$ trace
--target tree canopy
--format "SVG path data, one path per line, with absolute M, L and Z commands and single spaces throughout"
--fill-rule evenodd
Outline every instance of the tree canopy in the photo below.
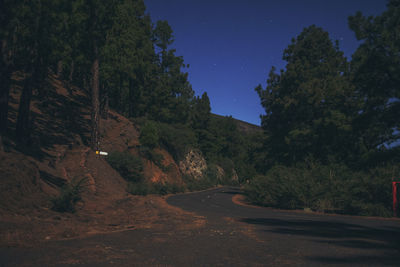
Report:
M 262 105 L 266 111 L 266 115 L 262 115 L 262 125 L 268 136 L 267 145 L 270 154 L 278 160 L 285 162 L 292 162 L 305 159 L 309 155 L 327 160 L 327 156 L 338 152 L 338 146 L 346 150 L 351 128 L 351 119 L 354 112 L 351 86 L 349 82 L 348 63 L 336 44 L 331 41 L 327 32 L 314 25 L 304 29 L 292 42 L 284 52 L 283 59 L 287 61 L 286 70 L 281 70 L 278 75 L 273 67 L 269 75 L 265 90 L 259 85 L 256 90 L 260 97 Z

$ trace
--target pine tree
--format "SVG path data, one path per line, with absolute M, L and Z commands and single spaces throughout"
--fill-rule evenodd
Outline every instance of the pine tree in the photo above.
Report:
M 195 97 L 193 101 L 193 105 L 191 117 L 191 124 L 192 128 L 196 130 L 199 129 L 207 129 L 209 128 L 210 118 L 210 114 L 211 110 L 210 105 L 210 101 L 206 91 L 204 92 L 201 97 Z
M 99 138 L 100 106 L 99 92 L 100 84 L 100 77 L 99 73 L 100 65 L 100 51 L 104 46 L 106 42 L 106 34 L 113 23 L 111 20 L 115 11 L 116 1 L 110 1 L 88 0 L 86 4 L 89 11 L 89 15 L 86 24 L 88 31 L 88 38 L 87 42 L 89 43 L 89 57 L 91 64 L 91 100 L 92 104 L 91 117 L 91 146 L 93 150 L 98 149 Z
M 298 161 L 310 156 L 323 160 L 327 160 L 329 156 L 335 154 L 343 158 L 346 154 L 346 146 L 350 141 L 351 121 L 353 113 L 352 90 L 347 78 L 348 66 L 345 58 L 338 48 L 338 44 L 334 45 L 330 39 L 328 33 L 314 25 L 304 29 L 296 39 L 292 39 L 292 42 L 284 52 L 283 59 L 287 61 L 286 70 L 281 70 L 280 74 L 275 74 L 275 68 L 271 69 L 265 91 L 260 85 L 256 88 L 266 112 L 262 117 L 262 125 L 267 134 L 269 154 L 279 161 L 289 163 Z
M 158 21 L 155 29 L 154 30 L 154 44 L 161 50 L 158 54 L 158 75 L 159 77 L 157 85 L 151 93 L 151 100 L 149 108 L 150 112 L 149 116 L 155 120 L 171 123 L 185 123 L 189 120 L 190 107 L 190 103 L 193 98 L 194 93 L 190 84 L 188 81 L 188 74 L 183 72 L 182 73 L 182 68 L 187 67 L 184 63 L 183 58 L 175 55 L 175 49 L 168 49 L 169 45 L 173 43 L 172 29 L 166 21 Z
M 117 7 L 112 27 L 107 34 L 106 44 L 102 52 L 104 60 L 101 71 L 104 76 L 103 81 L 106 88 L 115 88 L 110 92 L 111 98 L 111 106 L 118 108 L 129 117 L 145 116 L 144 104 L 149 100 L 146 98 L 147 90 L 151 87 L 152 71 L 156 66 L 154 49 L 152 41 L 152 34 L 151 21 L 149 16 L 145 15 L 145 7 L 143 1 L 135 0 L 126 0 L 121 2 Z
M 50 53 L 52 45 L 50 37 L 53 29 L 51 19 L 52 5 L 52 1 L 46 0 L 40 0 L 36 1 L 21 2 L 16 15 L 17 25 L 15 35 L 16 42 L 13 55 L 18 69 L 23 71 L 26 77 L 25 79 L 18 112 L 16 131 L 17 140 L 21 143 L 28 145 L 32 128 L 32 122 L 30 116 L 30 106 L 33 88 L 41 92 L 46 78 L 48 74 L 47 70 L 50 60 Z
M 4 135 L 7 131 L 8 113 L 9 92 L 10 88 L 11 74 L 13 72 L 12 49 L 11 49 L 13 45 L 12 41 L 13 33 L 15 26 L 12 19 L 15 15 L 15 9 L 17 5 L 15 1 L 0 1 L 0 25 L 3 25 L 0 29 L 0 136 Z
M 363 42 L 353 55 L 351 67 L 353 79 L 360 104 L 359 113 L 355 121 L 354 126 L 356 133 L 360 138 L 365 151 L 373 151 L 385 144 L 392 142 L 400 138 L 400 115 L 400 33 L 400 1 L 393 0 L 388 2 L 388 8 L 382 15 L 374 17 L 365 17 L 359 12 L 354 16 L 349 17 L 349 26 L 355 32 L 357 39 Z

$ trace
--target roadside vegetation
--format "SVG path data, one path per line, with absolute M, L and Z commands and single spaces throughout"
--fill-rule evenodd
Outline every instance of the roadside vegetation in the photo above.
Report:
M 400 92 L 399 88 L 400 74 L 399 38 L 393 33 L 399 33 L 400 1 L 389 1 L 387 10 L 378 17 L 364 17 L 360 12 L 348 19 L 349 26 L 361 43 L 349 62 L 340 50 L 338 41 L 332 41 L 326 31 L 314 25 L 306 28 L 298 35 L 284 51 L 283 58 L 287 63 L 285 69 L 277 73 L 275 67 L 271 69 L 265 89 L 260 85 L 256 88 L 266 113 L 262 117 L 262 124 L 265 134 L 257 157 L 262 163 L 256 162 L 258 175 L 244 188 L 250 201 L 262 205 L 288 209 L 310 209 L 320 211 L 362 215 L 391 216 L 392 205 L 391 184 L 393 179 L 400 180 L 400 147 L 398 143 L 400 138 Z
M 81 200 L 81 195 L 85 188 L 87 184 L 87 179 L 83 178 L 79 179 L 75 178 L 68 183 L 63 186 L 62 187 L 58 196 L 52 198 L 51 201 L 52 205 L 52 209 L 59 212 L 71 212 L 71 213 L 75 212 L 75 206 L 77 202 Z
M 245 191 L 250 201 L 261 205 L 289 209 L 310 209 L 319 211 L 366 215 L 391 216 L 391 179 L 400 179 L 400 89 L 400 49 L 399 42 L 400 1 L 388 0 L 387 10 L 377 17 L 365 17 L 360 12 L 348 18 L 348 24 L 361 44 L 350 59 L 345 57 L 338 41 L 331 39 L 328 32 L 314 25 L 305 28 L 285 49 L 282 58 L 287 62 L 283 70 L 271 69 L 265 89 L 261 84 L 255 88 L 265 112 L 261 117 L 262 130 L 240 131 L 236 119 L 211 115 L 210 100 L 206 92 L 196 95 L 189 81 L 187 70 L 189 66 L 173 47 L 173 31 L 167 21 L 152 22 L 143 0 L 99 1 L 63 0 L 43 0 L 39 1 L 3 1 L 0 10 L 1 29 L 0 86 L 0 142 L 5 144 L 15 142 L 21 151 L 27 151 L 41 144 L 32 139 L 34 120 L 30 110 L 32 98 L 44 99 L 43 106 L 54 89 L 49 85 L 49 76 L 56 77 L 70 90 L 79 88 L 85 95 L 81 101 L 91 105 L 90 133 L 79 133 L 84 144 L 96 149 L 100 138 L 98 117 L 107 118 L 109 107 L 131 120 L 140 130 L 139 145 L 136 156 L 126 152 L 111 152 L 107 159 L 109 163 L 128 183 L 127 191 L 138 196 L 153 193 L 164 194 L 203 189 L 220 184 L 245 184 Z M 171 167 L 163 164 L 164 156 L 156 152 L 159 147 L 169 152 L 177 164 L 191 150 L 201 151 L 209 167 L 200 180 L 189 176 L 182 177 L 187 187 L 174 184 L 150 184 L 143 175 L 143 159 L 151 161 L 164 172 L 169 172 Z M 53 209 L 61 211 L 73 211 L 84 185 L 81 179 L 61 188 L 59 197 L 52 200 Z M 8 108 L 10 90 L 17 85 L 21 90 L 17 116 L 9 119 Z M 74 107 L 63 107 L 61 102 L 60 109 L 69 122 L 68 127 L 74 127 Z M 15 127 L 9 127 L 8 121 L 15 121 Z

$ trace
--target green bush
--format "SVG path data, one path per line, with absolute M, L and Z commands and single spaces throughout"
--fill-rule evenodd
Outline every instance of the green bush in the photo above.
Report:
M 231 178 L 233 174 L 234 166 L 234 164 L 232 160 L 228 158 L 225 157 L 218 160 L 218 165 L 220 165 L 224 171 L 225 172 L 225 176 Z
M 144 125 L 141 127 L 140 132 L 139 140 L 141 145 L 149 148 L 152 149 L 158 146 L 159 144 L 159 135 L 158 126 L 156 122 L 150 121 L 146 121 Z
M 171 184 L 170 183 L 169 189 L 169 193 L 175 194 L 180 193 L 186 192 L 185 191 L 185 189 L 183 185 L 179 185 L 175 183 Z
M 140 195 L 144 196 L 152 192 L 151 191 L 150 185 L 145 182 L 129 182 L 127 186 L 127 192 L 134 195 Z
M 167 184 L 160 183 L 156 183 L 152 185 L 152 193 L 154 194 L 165 195 L 169 193 L 169 185 Z
M 170 163 L 168 166 L 164 167 L 163 171 L 167 173 L 168 173 L 174 170 L 175 169 L 175 165 L 174 163 Z
M 217 165 L 212 163 L 209 163 L 207 168 L 202 177 L 198 179 L 192 177 L 188 175 L 183 175 L 183 179 L 189 191 L 194 191 L 203 190 L 214 187 L 218 185 L 238 185 L 236 182 L 232 181 L 232 170 L 231 168 L 230 176 L 226 175 L 226 171 L 224 176 L 222 177 L 221 178 L 218 172 Z
M 188 190 L 191 191 L 205 190 L 206 189 L 217 186 L 218 185 L 218 181 L 211 176 L 209 176 L 205 175 L 205 176 L 199 179 L 196 179 L 188 175 L 184 175 L 183 178 Z
M 210 184 L 214 185 L 218 184 L 222 184 L 221 182 L 221 178 L 220 180 L 217 167 L 217 165 L 210 163 L 209 163 L 205 172 L 204 175 L 203 179 L 206 179 Z
M 163 183 L 158 183 L 152 184 L 144 182 L 140 182 L 142 183 L 130 183 L 129 182 L 127 191 L 132 194 L 135 195 L 142 195 L 153 194 L 164 195 L 172 193 L 173 194 L 184 192 L 184 187 L 177 184 Z
M 350 193 L 353 197 L 345 204 L 346 213 L 352 214 L 367 215 L 389 217 L 392 213 L 392 192 L 391 183 L 395 173 L 399 173 L 399 164 L 388 164 L 388 165 L 377 167 L 364 171 L 359 171 L 356 179 L 352 179 L 349 184 Z
M 162 162 L 163 162 L 164 158 L 163 155 L 156 152 L 148 147 L 144 146 L 141 146 L 140 149 L 140 154 L 144 157 L 153 162 L 162 170 L 164 171 L 165 169 L 165 167 Z
M 393 167 L 384 167 L 371 169 L 366 171 L 354 171 L 341 164 L 322 165 L 311 163 L 305 163 L 295 167 L 275 166 L 268 171 L 265 176 L 256 176 L 249 184 L 244 187 L 249 200 L 256 204 L 286 209 L 301 209 L 308 208 L 316 211 L 375 216 L 390 216 L 391 212 L 391 174 Z
M 107 158 L 108 163 L 116 170 L 117 170 L 124 179 L 130 182 L 141 182 L 143 179 L 143 165 L 142 160 L 138 157 L 129 153 L 130 152 L 124 151 L 126 152 L 111 152 Z
M 81 201 L 81 194 L 85 186 L 86 181 L 87 183 L 87 178 L 83 178 L 79 180 L 78 179 L 74 179 L 69 183 L 65 184 L 61 189 L 59 196 L 55 197 L 51 199 L 52 207 L 53 210 L 60 212 L 75 212 L 75 205 L 80 199 Z
M 216 180 L 218 184 L 223 185 L 232 185 L 236 186 L 239 185 L 238 181 L 235 181 L 232 179 L 234 174 L 235 168 L 233 161 L 227 158 L 219 158 L 221 159 L 217 160 L 217 164 L 223 169 L 224 175 L 221 177 L 218 173 L 217 165 L 212 163 L 208 163 L 208 168 L 206 172 L 206 176 L 209 176 L 211 180 L 212 179 Z
M 180 193 L 185 191 L 183 186 L 179 185 L 175 183 L 156 183 L 152 185 L 152 189 L 151 193 L 155 194 L 164 195 L 169 194 L 173 194 Z
M 166 148 L 166 149 L 173 157 L 177 161 L 183 158 L 184 156 L 190 148 L 197 148 L 197 139 L 194 131 L 187 126 L 179 124 L 168 124 L 160 123 L 160 142 L 162 146 Z

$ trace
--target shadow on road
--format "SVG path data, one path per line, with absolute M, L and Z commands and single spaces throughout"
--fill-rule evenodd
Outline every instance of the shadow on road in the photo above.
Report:
M 400 227 L 383 227 L 381 226 L 373 227 L 357 224 L 347 223 L 335 221 L 335 222 L 312 220 L 290 220 L 267 218 L 244 218 L 239 221 L 246 223 L 265 227 L 264 231 L 266 232 L 286 235 L 301 236 L 314 242 L 326 245 L 345 248 L 351 250 L 368 250 L 375 253 L 373 255 L 365 256 L 356 256 L 353 254 L 350 256 L 342 255 L 338 257 L 308 257 L 309 260 L 315 261 L 321 264 L 349 264 L 353 263 L 362 264 L 370 264 L 374 262 L 381 264 L 395 265 L 399 266 L 400 262 Z
M 243 195 L 243 194 L 242 192 L 238 190 L 239 191 L 224 191 L 218 192 L 222 194 L 239 195 Z

